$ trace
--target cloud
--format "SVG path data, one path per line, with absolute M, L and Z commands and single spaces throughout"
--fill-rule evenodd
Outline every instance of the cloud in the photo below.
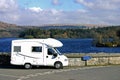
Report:
M 15 1 L 16 0 L 0 0 L 0 12 L 7 12 L 5 11 L 9 12 L 7 11 L 13 11 L 18 7 Z
M 0 21 L 4 21 L 12 23 L 17 21 L 16 20 L 20 19 L 19 18 L 19 15 L 16 13 L 20 12 L 18 10 L 18 6 L 15 0 L 0 0 Z
M 44 9 L 42 9 L 39 7 L 30 7 L 32 8 L 27 8 L 30 10 L 35 12 L 39 12 L 43 10 Z
M 92 1 L 88 0 L 75 0 L 76 3 L 83 5 L 88 8 L 92 9 L 96 9 L 107 10 L 115 10 L 120 9 L 119 3 L 120 5 L 120 0 L 90 0 Z
M 89 12 L 88 11 L 84 9 L 78 9 L 78 12 L 85 13 Z
M 34 25 L 51 24 L 109 24 L 114 25 L 120 24 L 119 22 L 120 20 L 120 8 L 119 3 L 120 5 L 120 0 L 72 0 L 76 3 L 84 6 L 84 8 L 83 9 L 79 9 L 75 11 L 67 11 L 57 10 L 53 8 L 54 9 L 48 9 L 50 10 L 45 9 L 41 9 L 41 7 L 35 7 L 37 6 L 32 7 L 25 9 L 27 8 L 20 8 L 20 7 L 16 1 L 17 0 L 0 0 L 0 21 L 3 21 L 12 23 L 20 25 Z M 57 4 L 61 2 L 56 2 L 60 0 L 54 1 L 55 4 Z
M 75 0 L 75 2 L 79 4 L 83 4 L 85 6 L 89 6 L 90 7 L 94 5 L 93 3 L 86 0 L 87 1 L 83 0 Z
M 120 5 L 120 0 L 74 0 L 74 2 L 80 5 L 83 5 L 84 7 L 83 11 L 84 10 L 87 11 L 83 14 L 81 15 L 85 17 L 83 19 L 85 20 L 81 20 L 85 22 L 86 20 L 86 23 L 90 23 L 101 24 L 109 24 L 113 25 L 115 24 L 119 25 L 120 24 L 119 22 L 120 18 L 120 14 L 119 13 L 120 11 L 120 7 L 119 3 Z
M 54 14 L 56 14 L 60 12 L 61 11 L 59 11 L 55 9 L 51 9 L 50 11 Z
M 52 4 L 55 5 L 60 5 L 60 3 L 61 5 L 60 0 L 52 0 Z

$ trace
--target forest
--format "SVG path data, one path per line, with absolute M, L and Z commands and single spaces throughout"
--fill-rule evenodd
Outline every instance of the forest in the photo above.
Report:
M 81 25 L 51 25 L 43 26 L 37 27 L 39 26 L 20 26 L 13 24 L 11 24 L 3 22 L 0 21 L 0 38 L 11 37 L 29 38 L 67 38 L 65 39 L 72 38 L 92 38 L 93 40 L 93 44 L 94 44 L 99 47 L 103 46 L 106 47 L 113 47 L 120 46 L 120 26 L 108 26 L 92 25 L 83 25 L 85 26 Z
M 96 46 L 100 47 L 101 46 L 109 47 L 113 46 L 111 47 L 116 46 L 120 46 L 120 26 L 111 26 L 107 27 L 101 27 L 97 28 L 85 29 L 49 29 L 33 28 L 27 29 L 23 31 L 19 34 L 19 37 L 24 38 L 93 38 L 94 40 L 94 42 L 93 42 Z

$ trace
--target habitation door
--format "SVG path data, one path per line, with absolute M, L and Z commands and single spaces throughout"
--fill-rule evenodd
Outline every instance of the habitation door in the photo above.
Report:
M 44 64 L 43 59 L 43 47 L 41 46 L 32 46 L 32 53 L 34 58 L 33 59 L 33 64 L 39 65 L 43 65 Z

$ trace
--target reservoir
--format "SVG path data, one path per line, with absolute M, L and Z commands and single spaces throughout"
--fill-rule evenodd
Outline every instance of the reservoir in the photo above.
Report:
M 93 43 L 93 39 L 58 39 L 63 43 L 63 47 L 59 48 L 57 49 L 59 49 L 61 53 L 98 53 L 102 52 L 107 53 L 120 53 L 120 47 L 110 47 L 112 48 L 106 47 L 97 47 L 93 46 L 92 41 Z M 11 50 L 11 41 L 15 39 L 18 39 L 16 38 L 1 38 L 0 41 L 0 52 L 10 52 Z

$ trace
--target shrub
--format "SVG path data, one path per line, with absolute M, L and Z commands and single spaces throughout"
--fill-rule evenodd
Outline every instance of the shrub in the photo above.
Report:
M 10 55 L 4 54 L 0 54 L 0 65 L 9 65 L 10 63 Z

